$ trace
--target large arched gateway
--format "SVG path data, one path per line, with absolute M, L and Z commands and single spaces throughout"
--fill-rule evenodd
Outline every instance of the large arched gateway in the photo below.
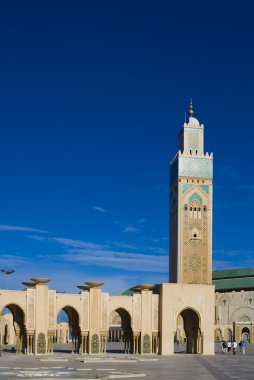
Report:
M 56 334 L 55 340 L 58 345 L 54 347 L 54 351 L 62 351 L 74 353 L 80 353 L 81 345 L 82 344 L 81 339 L 80 329 L 79 322 L 79 316 L 77 311 L 71 306 L 67 305 L 60 310 L 57 315 L 57 328 L 61 322 L 60 319 L 62 313 L 67 317 L 65 322 L 67 327 L 62 326 L 62 328 L 57 329 Z M 68 343 L 71 343 L 71 348 L 67 347 Z
M 5 305 L 5 306 L 2 310 L 2 312 L 6 309 L 10 311 L 12 313 L 13 319 L 13 324 L 15 336 L 15 345 L 16 353 L 29 353 L 26 348 L 30 345 L 28 344 L 27 343 L 27 339 L 31 339 L 30 338 L 26 333 L 25 318 L 25 314 L 21 307 L 14 303 L 12 303 Z
M 198 313 L 194 309 L 190 308 L 185 308 L 187 309 L 182 310 L 180 314 L 182 318 L 183 322 L 183 326 L 186 338 L 186 353 L 191 353 L 193 354 L 202 353 L 202 337 L 200 327 L 200 317 Z
M 118 308 L 110 314 L 109 319 L 108 345 L 107 352 L 116 352 L 133 353 L 133 333 L 131 325 L 131 316 L 126 310 L 122 308 Z

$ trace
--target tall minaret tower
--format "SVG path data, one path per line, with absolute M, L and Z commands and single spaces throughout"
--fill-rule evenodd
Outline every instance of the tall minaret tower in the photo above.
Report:
M 189 110 L 189 121 L 185 122 L 179 132 L 179 151 L 171 162 L 170 167 L 170 282 L 178 283 L 197 284 L 212 284 L 212 206 L 213 162 L 213 155 L 208 153 L 204 154 L 204 125 L 199 123 L 197 119 L 193 117 L 194 113 L 191 100 Z

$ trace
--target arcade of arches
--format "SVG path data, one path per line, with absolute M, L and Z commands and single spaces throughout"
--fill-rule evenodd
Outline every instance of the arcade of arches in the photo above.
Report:
M 78 294 L 58 293 L 54 290 L 50 290 L 47 283 L 38 283 L 21 291 L 1 290 L 0 296 L 1 320 L 1 344 L 15 344 L 17 352 L 22 352 L 28 354 L 39 354 L 54 353 L 54 343 L 64 343 L 69 341 L 72 346 L 71 352 L 81 354 L 101 354 L 106 353 L 110 343 L 117 341 L 121 343 L 123 352 L 134 354 L 149 354 L 156 353 L 165 355 L 174 353 L 174 340 L 177 329 L 177 318 L 180 312 L 183 322 L 183 329 L 187 338 L 187 351 L 193 353 L 214 354 L 214 348 L 210 340 L 211 335 L 213 340 L 213 319 L 210 314 L 206 315 L 203 311 L 209 308 L 214 308 L 212 286 L 205 286 L 169 284 L 162 284 L 153 291 L 144 289 L 136 292 L 130 296 L 111 296 L 97 287 L 83 290 Z M 58 317 L 61 310 L 67 314 L 67 320 L 60 322 Z M 206 331 L 205 337 L 200 344 L 203 331 Z M 191 334 L 194 327 L 195 333 Z

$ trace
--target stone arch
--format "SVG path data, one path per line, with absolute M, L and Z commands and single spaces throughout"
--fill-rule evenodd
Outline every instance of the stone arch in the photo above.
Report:
M 251 322 L 251 319 L 248 315 L 244 314 L 241 316 L 240 315 L 239 321 L 244 322 Z
M 60 307 L 57 311 L 56 315 L 58 316 L 59 312 L 62 310 L 64 310 L 68 316 L 68 317 L 70 316 L 72 320 L 73 316 L 78 322 L 78 324 L 80 320 L 80 316 L 79 313 L 76 308 L 76 307 L 73 306 L 69 304 L 67 304 L 65 305 Z
M 2 314 L 4 309 L 6 308 L 10 310 L 12 314 L 15 309 L 16 308 L 18 308 L 16 309 L 22 311 L 22 312 L 24 319 L 25 322 L 26 318 L 26 312 L 23 306 L 21 306 L 18 302 L 14 301 L 15 302 L 9 302 L 5 304 L 1 307 L 1 314 Z
M 183 320 L 185 333 L 187 342 L 186 343 L 186 352 L 189 353 L 195 354 L 203 352 L 202 351 L 202 345 L 201 322 L 201 318 L 199 312 L 195 309 L 191 307 L 186 307 L 178 313 L 178 315 L 180 314 Z
M 72 305 L 66 304 L 66 305 L 59 308 L 56 314 L 57 319 L 58 321 L 58 316 L 61 311 L 63 310 L 66 314 L 68 318 L 68 331 L 70 331 L 72 346 L 71 352 L 74 353 L 79 353 L 80 351 L 81 338 L 80 323 L 80 316 L 78 311 Z
M 215 330 L 214 337 L 214 341 L 216 342 L 220 342 L 222 339 L 222 330 L 220 328 L 216 328 Z
M 242 306 L 238 308 L 231 314 L 230 321 L 231 323 L 239 321 L 240 318 L 245 315 L 246 316 L 250 319 L 250 321 L 252 320 L 251 315 L 254 315 L 254 309 L 248 306 Z
M 110 343 L 117 342 L 122 342 L 122 346 L 119 351 L 123 351 L 126 353 L 133 353 L 133 338 L 132 323 L 132 319 L 130 314 L 125 308 L 119 307 L 110 311 L 109 318 L 109 324 L 108 339 Z M 114 326 L 113 319 L 118 322 Z M 115 352 L 114 348 L 107 351 Z M 119 317 L 117 320 L 117 313 Z
M 195 203 L 195 201 L 201 205 L 206 205 L 207 203 L 208 198 L 208 194 L 201 189 L 200 186 L 196 187 L 197 186 L 193 186 L 185 192 L 184 197 L 184 202 L 186 205 L 187 203 L 189 207 L 194 200 Z
M 131 319 L 131 324 L 132 322 L 132 311 L 131 307 L 127 307 L 129 306 L 122 302 L 114 302 L 116 303 L 112 303 L 112 306 L 109 302 L 109 306 L 108 315 L 109 315 L 113 312 L 119 309 L 120 311 L 120 309 L 124 311 L 129 314 L 129 315 Z M 132 302 L 131 305 L 132 307 Z
M 9 303 L 2 307 L 2 309 L 1 313 L 5 308 L 9 310 L 12 314 L 13 318 L 13 322 L 14 330 L 16 338 L 16 352 L 19 353 L 23 352 L 24 354 L 26 351 L 26 334 L 25 317 L 25 313 L 22 307 L 20 306 L 16 303 Z
M 225 330 L 224 335 L 224 339 L 227 341 L 232 341 L 233 339 L 233 334 L 232 329 L 228 328 L 226 329 Z
M 241 332 L 241 336 L 242 340 L 249 343 L 250 341 L 250 329 L 247 327 L 243 327 Z

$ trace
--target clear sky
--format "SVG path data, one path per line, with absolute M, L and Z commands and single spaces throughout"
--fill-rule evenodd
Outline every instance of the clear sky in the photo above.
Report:
M 105 281 L 104 290 L 116 293 L 138 283 L 156 283 L 168 281 L 169 163 L 177 150 L 177 135 L 192 96 L 196 116 L 205 126 L 205 147 L 208 152 L 214 151 L 214 224 L 213 255 L 214 269 L 254 266 L 253 229 L 254 194 L 253 147 L 254 132 L 253 119 L 254 96 L 253 1 L 248 1 L 103 1 L 20 1 L 2 2 L 0 12 L 0 132 L 0 268 L 17 270 L 10 279 L 9 287 L 22 289 L 20 282 L 37 276 L 53 278 L 50 287 L 62 291 L 77 291 L 75 286 L 90 280 Z M 0 277 L 0 288 L 6 285 L 3 273 Z

